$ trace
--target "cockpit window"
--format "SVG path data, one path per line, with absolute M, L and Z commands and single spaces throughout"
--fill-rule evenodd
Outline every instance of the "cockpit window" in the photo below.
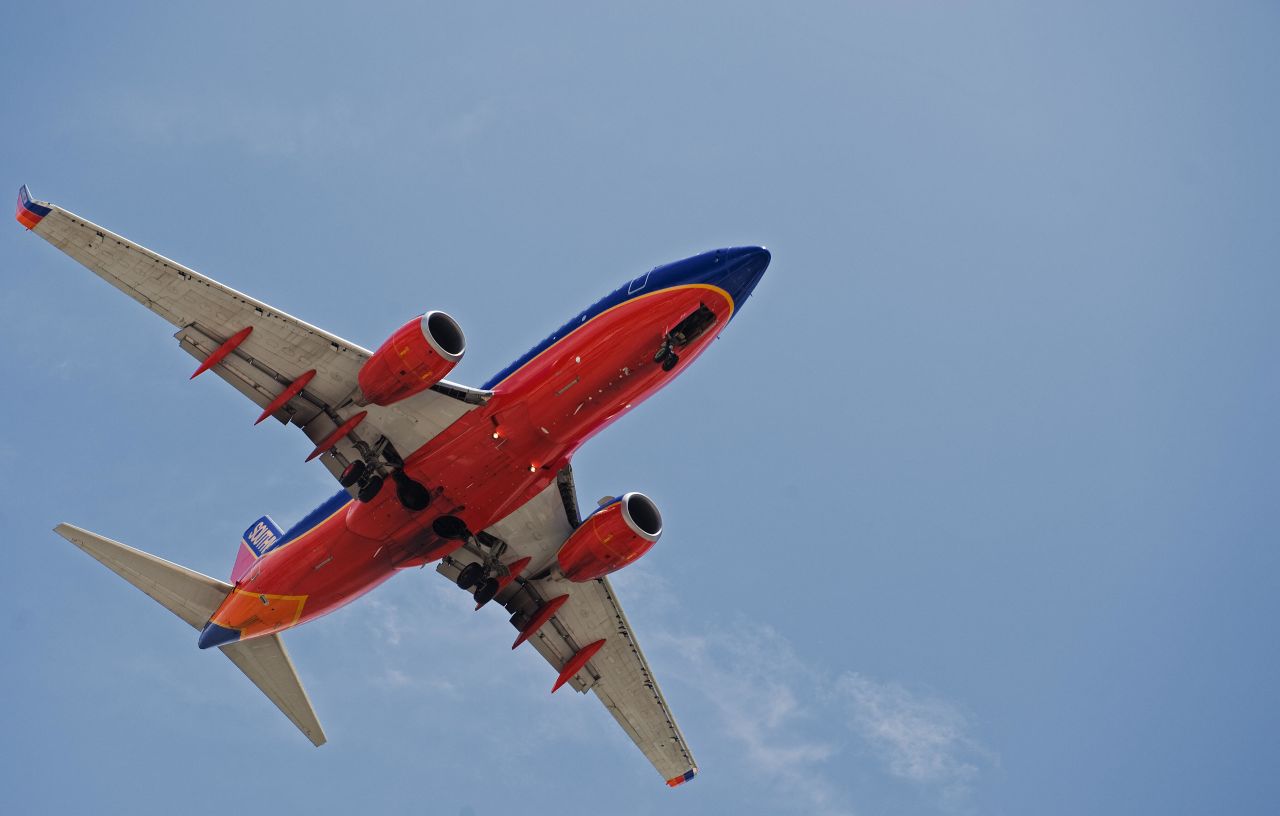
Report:
M 627 291 L 628 296 L 644 289 L 648 282 L 652 269 L 642 275 L 637 277 L 630 282 Z

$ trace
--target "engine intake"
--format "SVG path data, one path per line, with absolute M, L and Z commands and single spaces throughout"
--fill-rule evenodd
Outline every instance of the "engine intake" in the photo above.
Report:
M 403 325 L 367 360 L 358 373 L 358 380 L 364 403 L 387 406 L 403 400 L 428 388 L 445 377 L 461 359 L 465 351 L 465 337 L 460 327 L 454 319 L 442 311 L 431 311 Z
M 564 576 L 573 582 L 587 582 L 611 573 L 633 562 L 649 551 L 660 538 L 662 530 L 662 518 L 655 503 L 644 494 L 631 492 L 597 510 L 569 537 L 557 555 L 557 562 Z

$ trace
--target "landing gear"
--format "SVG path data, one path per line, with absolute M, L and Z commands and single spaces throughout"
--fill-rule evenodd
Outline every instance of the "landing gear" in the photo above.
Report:
M 368 469 L 364 461 L 357 459 L 348 464 L 339 477 L 339 481 L 342 487 L 348 488 L 360 482 Z
M 372 501 L 380 492 L 387 474 L 395 481 L 398 497 L 403 506 L 412 511 L 420 511 L 429 506 L 432 497 L 428 488 L 404 474 L 404 461 L 389 440 L 382 436 L 372 447 L 356 439 L 356 445 L 361 457 L 348 462 L 337 479 L 344 488 L 356 488 L 356 498 L 362 502 Z
M 483 585 L 485 578 L 485 570 L 484 565 L 478 562 L 471 562 L 461 570 L 456 580 L 457 585 L 464 590 L 468 590 L 479 585 Z
M 384 481 L 383 477 L 375 474 L 367 479 L 360 488 L 357 494 L 357 499 L 363 503 L 367 503 L 373 500 L 379 493 L 382 488 Z
M 380 453 L 383 460 L 391 467 L 395 469 L 403 469 L 404 465 L 403 460 L 389 440 L 387 440 L 382 444 Z
M 664 339 L 663 344 L 654 357 L 654 361 L 660 363 L 663 371 L 670 371 L 679 363 L 679 356 L 672 350 L 670 337 Z
M 463 563 L 446 555 L 445 562 L 459 569 L 456 582 L 461 589 L 473 591 L 477 610 L 493 600 L 505 585 L 511 582 L 517 574 L 527 566 L 530 559 L 524 558 L 515 562 L 515 571 L 500 560 L 507 549 L 507 543 L 487 533 L 473 534 L 462 519 L 453 515 L 443 515 L 433 520 L 432 529 L 437 536 L 449 540 L 458 540 L 464 542 L 462 549 L 481 560 Z
M 416 512 L 426 509 L 430 505 L 431 499 L 430 491 L 424 486 L 406 475 L 403 470 L 396 469 L 391 475 L 396 484 L 397 498 L 406 509 Z
M 375 466 L 368 465 L 365 461 L 358 459 L 349 463 L 339 476 L 339 482 L 345 489 L 358 485 L 357 494 L 358 501 L 366 503 L 372 501 L 380 492 L 385 480 L 377 471 Z M 396 486 L 397 498 L 406 509 L 417 512 L 425 509 L 430 505 L 432 497 L 430 492 L 425 486 L 408 476 L 400 467 L 389 473 Z
M 684 347 L 705 333 L 716 321 L 715 315 L 706 305 L 700 305 L 698 309 L 686 316 L 669 332 L 664 337 L 661 345 L 653 358 L 655 363 L 660 363 L 663 371 L 670 372 L 679 362 L 679 357 L 675 350 Z
M 489 577 L 484 580 L 475 591 L 475 599 L 478 607 L 484 606 L 495 597 L 500 588 L 500 583 L 495 577 Z

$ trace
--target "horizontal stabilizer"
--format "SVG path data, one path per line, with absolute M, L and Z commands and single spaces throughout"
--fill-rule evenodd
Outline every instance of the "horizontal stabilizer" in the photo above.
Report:
M 135 586 L 196 629 L 203 627 L 234 587 L 226 583 L 74 526 L 63 523 L 54 528 L 56 532 Z
M 224 653 L 316 746 L 323 745 L 327 739 L 280 636 L 270 634 L 219 647 Z
M 66 523 L 54 528 L 57 533 L 102 563 L 195 628 L 202 629 L 232 589 L 231 585 Z M 317 746 L 325 742 L 326 738 L 284 645 L 277 634 L 245 640 L 221 647 L 225 655 Z

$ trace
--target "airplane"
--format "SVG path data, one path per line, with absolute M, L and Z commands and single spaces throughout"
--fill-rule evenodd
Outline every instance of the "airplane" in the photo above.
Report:
M 477 610 L 493 602 L 505 608 L 517 633 L 512 649 L 528 641 L 557 671 L 552 693 L 566 685 L 581 693 L 593 692 L 671 788 L 693 779 L 699 769 L 607 576 L 645 555 L 664 533 L 656 502 L 638 491 L 604 498 L 584 519 L 580 512 L 570 459 L 580 446 L 684 371 L 738 314 L 772 260 L 769 251 L 758 245 L 718 249 L 645 271 L 593 303 L 478 389 L 444 379 L 465 354 L 462 327 L 444 311 L 431 310 L 408 321 L 372 352 L 200 274 L 56 205 L 33 199 L 25 185 L 20 188 L 16 214 L 18 222 L 175 326 L 180 347 L 200 361 L 192 379 L 210 370 L 261 408 L 257 423 L 270 419 L 300 427 L 314 445 L 306 461 L 319 460 L 338 481 L 341 489 L 287 531 L 265 515 L 245 529 L 227 582 L 212 578 L 70 524 L 59 524 L 54 530 L 198 630 L 198 647 L 220 649 L 317 747 L 327 740 L 279 633 L 339 609 L 403 570 L 434 564 L 437 572 L 474 596 Z

